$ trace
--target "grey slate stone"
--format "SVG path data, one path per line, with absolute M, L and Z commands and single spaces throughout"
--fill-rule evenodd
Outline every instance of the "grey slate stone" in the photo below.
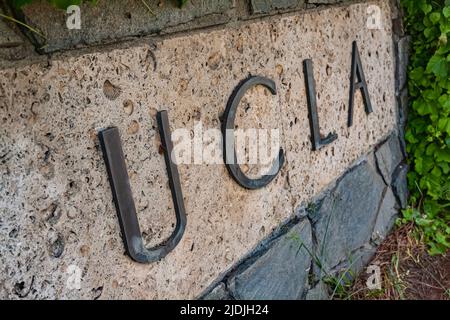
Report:
M 351 258 L 353 253 L 370 241 L 371 234 L 376 220 L 380 202 L 382 198 L 385 185 L 372 164 L 365 161 L 363 163 L 354 168 L 343 177 L 338 183 L 335 189 L 326 196 L 318 210 L 316 220 L 314 227 L 317 241 L 316 254 L 319 258 L 323 268 L 328 271 Z
M 409 56 L 410 38 L 411 37 L 407 36 L 400 39 L 397 44 L 397 63 L 396 70 L 397 88 L 397 92 L 400 92 L 406 86 L 407 80 L 407 69 L 409 61 Z
M 304 4 L 306 0 L 251 0 L 251 10 L 253 14 L 259 14 L 268 13 L 275 10 L 285 10 L 297 7 Z
M 386 186 L 385 194 L 380 206 L 380 207 L 375 225 L 372 235 L 372 239 L 378 246 L 383 241 L 390 231 L 394 225 L 395 221 L 398 216 L 398 205 L 392 189 Z
M 0 48 L 10 47 L 22 45 L 23 41 L 20 36 L 15 33 L 12 29 L 10 29 L 8 25 L 0 18 Z M 1 10 L 0 13 L 2 13 Z
M 19 33 L 17 28 L 14 29 L 14 24 L 8 24 L 4 19 L 0 18 L 0 69 L 5 66 L 9 66 L 11 61 L 15 61 L 23 59 L 28 56 L 33 55 L 34 49 L 31 44 L 22 38 Z M 0 7 L 0 13 L 4 14 L 9 15 L 9 13 L 4 13 Z
M 409 107 L 408 106 L 409 102 L 408 89 L 404 88 L 400 93 L 398 97 L 397 96 L 398 106 L 398 121 L 399 131 L 400 143 L 403 154 L 405 155 L 407 154 L 406 150 L 405 135 L 405 131 L 408 115 L 408 111 Z
M 310 289 L 307 293 L 305 300 L 329 300 L 330 298 L 328 291 L 328 287 L 324 282 L 320 281 L 315 287 Z
M 193 29 L 225 23 L 230 20 L 229 10 L 234 7 L 234 0 L 196 0 L 188 1 L 181 9 L 176 6 L 176 1 L 162 1 L 160 6 L 154 1 L 146 1 L 153 13 L 146 8 L 141 1 L 131 0 L 110 0 L 106 1 L 100 1 L 95 5 L 85 2 L 80 5 L 81 13 L 81 29 L 75 29 L 69 30 L 66 25 L 66 20 L 69 16 L 65 10 L 57 9 L 53 7 L 45 1 L 30 4 L 23 8 L 26 23 L 42 31 L 46 36 L 47 40 L 46 44 L 43 39 L 35 38 L 37 48 L 45 46 L 41 51 L 50 52 L 60 50 L 114 42 L 119 40 L 138 36 Z
M 387 140 L 387 141 L 380 146 L 378 148 L 375 152 L 375 155 L 377 166 L 386 184 L 390 185 L 392 180 L 392 176 L 395 170 L 399 164 L 403 161 L 404 157 L 403 153 L 401 149 L 400 142 L 396 133 L 393 133 Z
M 215 287 L 208 293 L 204 296 L 203 295 L 202 300 L 227 300 L 231 299 L 231 298 L 227 290 L 226 289 L 225 285 L 222 281 L 220 284 Z
M 407 88 L 404 88 L 401 92 L 398 99 L 399 103 L 399 121 L 400 127 L 401 127 L 403 131 L 406 125 L 408 114 L 408 107 L 409 99 L 408 92 Z
M 345 1 L 349 2 L 349 0 L 307 0 L 308 5 L 309 4 L 326 5 L 334 4 L 338 3 L 347 2 Z
M 394 33 L 395 36 L 400 37 L 404 36 L 405 31 L 404 29 L 403 18 L 401 17 L 397 17 L 392 20 L 392 29 Z
M 234 298 L 251 300 L 260 299 L 277 300 L 286 299 L 290 300 L 301 299 L 303 296 L 307 285 L 308 275 L 311 264 L 311 257 L 308 252 L 312 246 L 311 227 L 309 221 L 306 219 L 296 225 L 284 235 L 275 240 L 271 248 L 267 251 L 246 269 L 232 276 L 228 281 L 228 287 Z
M 409 194 L 407 182 L 408 165 L 404 164 L 401 164 L 396 170 L 393 175 L 392 188 L 394 192 L 394 193 L 398 200 L 402 209 L 406 209 L 408 205 L 408 200 Z
M 349 282 L 353 282 L 356 278 L 359 273 L 363 270 L 372 259 L 377 249 L 368 242 L 361 247 L 352 252 L 349 256 L 349 258 L 338 266 L 331 270 L 331 274 L 342 276 Z

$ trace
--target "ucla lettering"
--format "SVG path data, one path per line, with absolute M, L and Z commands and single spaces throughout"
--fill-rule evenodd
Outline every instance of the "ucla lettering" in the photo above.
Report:
M 116 209 L 123 236 L 124 245 L 129 256 L 134 260 L 141 263 L 148 263 L 157 261 L 164 257 L 175 248 L 183 236 L 187 221 L 185 211 L 180 180 L 176 164 L 171 157 L 173 146 L 169 128 L 169 121 L 166 110 L 157 113 L 158 124 L 175 211 L 177 222 L 171 237 L 163 244 L 154 248 L 145 248 L 141 235 L 132 194 L 118 130 L 117 128 L 111 128 L 101 131 L 99 135 Z M 239 83 L 228 100 L 222 120 L 223 150 L 223 157 L 224 163 L 231 177 L 241 187 L 252 190 L 265 187 L 276 178 L 285 161 L 284 150 L 280 148 L 278 154 L 273 161 L 270 173 L 255 179 L 248 178 L 242 171 L 236 158 L 234 130 L 237 108 L 244 94 L 253 86 L 261 85 L 267 88 L 272 94 L 276 96 L 276 86 L 273 80 L 259 76 L 250 76 Z M 320 131 L 312 59 L 306 59 L 303 64 L 312 147 L 312 151 L 317 151 L 325 146 L 334 142 L 338 137 L 336 133 L 332 132 L 322 138 Z M 360 89 L 366 114 L 373 112 L 366 80 L 356 42 L 352 42 L 352 60 L 350 77 L 349 110 L 347 126 L 351 127 L 353 123 L 354 98 L 356 90 Z M 188 305 L 180 314 L 212 314 L 212 310 L 197 309 Z M 252 308 L 244 310 L 233 310 L 233 314 L 253 312 Z

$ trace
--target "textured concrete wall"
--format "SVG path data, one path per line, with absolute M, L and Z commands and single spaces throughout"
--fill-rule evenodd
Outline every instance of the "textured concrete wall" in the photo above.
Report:
M 383 236 L 392 222 L 397 199 L 389 186 L 399 191 L 403 186 L 392 172 L 399 165 L 396 139 L 397 119 L 395 80 L 395 48 L 392 41 L 392 11 L 388 1 L 379 1 L 383 28 L 379 30 L 366 30 L 367 3 L 263 18 L 259 21 L 240 22 L 232 26 L 159 39 L 138 41 L 85 53 L 72 52 L 55 55 L 43 62 L 0 70 L 0 211 L 0 296 L 6 298 L 196 298 L 213 287 L 225 276 L 213 292 L 238 298 L 305 298 L 309 288 L 321 283 L 320 270 L 312 283 L 307 283 L 312 261 L 303 248 L 300 255 L 293 256 L 300 242 L 312 248 L 318 245 L 317 236 L 323 233 L 323 222 L 331 215 L 337 229 L 332 253 L 323 257 L 330 273 L 346 262 L 341 258 L 369 246 L 372 251 L 376 231 Z M 156 110 L 168 109 L 171 128 L 193 128 L 197 120 L 207 128 L 219 128 L 221 116 L 233 88 L 249 74 L 267 76 L 277 83 L 277 96 L 271 96 L 262 87 L 251 90 L 241 103 L 236 123 L 242 128 L 279 128 L 282 133 L 281 143 L 286 153 L 286 163 L 281 172 L 268 187 L 255 191 L 244 190 L 231 179 L 223 165 L 183 165 L 179 167 L 188 221 L 186 232 L 178 247 L 161 261 L 148 265 L 134 263 L 125 254 L 97 135 L 98 130 L 113 125 L 120 129 L 143 236 L 149 245 L 158 244 L 170 234 L 175 219 L 155 120 Z M 306 58 L 313 58 L 322 132 L 337 131 L 338 140 L 319 151 L 312 153 L 302 63 Z M 356 95 L 354 126 L 348 129 L 347 120 L 352 40 L 358 41 L 374 110 L 372 114 L 366 116 L 360 94 Z M 335 214 L 324 197 L 317 216 L 305 215 L 304 207 L 328 190 L 330 199 L 335 199 L 343 186 L 367 191 L 339 204 Z M 276 270 L 281 274 L 297 274 L 296 281 L 284 287 L 285 292 L 279 294 L 282 281 L 272 280 L 263 288 L 257 286 Z M 68 273 L 74 265 L 82 271 L 81 289 L 67 287 Z M 354 230 L 350 221 L 366 227 L 349 240 Z M 373 149 L 388 138 L 389 143 L 373 156 Z M 338 179 L 356 162 L 361 163 L 337 183 Z M 360 205 L 370 198 L 370 210 L 364 211 Z M 353 211 L 345 209 L 353 203 Z

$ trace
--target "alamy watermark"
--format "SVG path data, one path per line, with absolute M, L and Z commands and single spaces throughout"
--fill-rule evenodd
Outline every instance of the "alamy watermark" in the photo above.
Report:
M 381 30 L 383 26 L 382 23 L 382 14 L 381 9 L 379 6 L 375 5 L 369 5 L 366 10 L 366 14 L 368 15 L 366 22 L 366 27 L 370 30 Z
M 66 288 L 69 290 L 80 290 L 81 288 L 82 274 L 82 270 L 76 265 L 71 264 L 73 265 L 69 265 L 66 271 L 67 278 L 66 281 Z
M 224 146 L 226 149 L 227 159 L 225 159 L 227 164 L 252 165 L 259 165 L 259 174 L 264 175 L 272 174 L 271 169 L 278 169 L 272 167 L 272 164 L 277 157 L 280 149 L 280 134 L 279 129 L 258 129 L 254 128 L 242 129 L 227 129 L 224 137 L 222 131 L 216 128 L 205 129 L 201 121 L 195 123 L 192 130 L 185 128 L 176 129 L 172 133 L 172 139 L 174 146 L 171 156 L 171 160 L 176 164 L 193 164 L 197 165 L 206 164 L 216 164 L 220 165 L 224 164 L 223 154 Z
M 81 29 L 81 10 L 79 6 L 75 5 L 68 6 L 66 12 L 68 16 L 66 20 L 66 25 L 69 30 L 74 30 L 74 29 L 78 30 Z
M 380 266 L 376 265 L 371 265 L 367 267 L 366 273 L 370 275 L 369 276 L 366 282 L 366 285 L 369 290 L 380 290 L 382 289 L 381 282 L 381 271 Z

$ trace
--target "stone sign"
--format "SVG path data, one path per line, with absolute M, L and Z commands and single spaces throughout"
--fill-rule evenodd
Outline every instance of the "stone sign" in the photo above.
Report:
M 381 236 L 385 235 L 398 208 L 389 184 L 397 183 L 392 173 L 401 161 L 401 152 L 396 135 L 397 115 L 395 96 L 395 60 L 391 25 L 392 13 L 388 0 L 376 2 L 380 9 L 382 29 L 367 29 L 367 4 L 357 4 L 241 22 L 231 27 L 206 30 L 152 41 L 137 41 L 131 46 L 119 46 L 80 54 L 60 53 L 43 62 L 0 71 L 0 298 L 134 298 L 157 299 L 198 298 L 215 286 L 211 294 L 223 298 L 230 294 L 235 298 L 305 298 L 309 274 L 313 270 L 311 253 L 318 244 L 330 242 L 311 234 L 322 235 L 328 232 L 324 217 L 332 216 L 332 249 L 324 254 L 328 272 L 343 263 L 341 257 L 367 247 L 375 230 Z M 207 133 L 222 130 L 229 114 L 227 107 L 242 81 L 254 77 L 268 80 L 248 87 L 234 103 L 235 117 L 231 129 L 251 129 L 278 130 L 283 160 L 270 179 L 257 188 L 241 183 L 223 161 L 205 161 L 205 152 L 215 140 Z M 142 237 L 142 245 L 148 248 L 164 244 L 178 225 L 176 213 L 182 202 L 186 219 L 181 237 L 161 256 L 138 263 L 129 257 L 117 214 L 118 202 L 113 200 L 114 183 L 104 141 L 98 139 L 105 130 L 112 127 L 117 129 L 113 147 L 120 141 L 123 151 L 122 181 L 128 181 Z M 176 165 L 180 193 L 173 193 L 173 176 L 166 168 L 173 161 L 162 133 L 171 131 L 174 149 L 181 143 L 175 134 L 179 129 L 190 137 L 184 160 Z M 242 164 L 237 174 L 252 180 L 260 178 L 260 166 Z M 337 203 L 326 198 L 315 211 L 307 206 L 332 187 Z M 268 276 L 275 272 L 299 275 L 280 290 L 280 278 Z M 344 197 L 348 203 L 357 202 L 355 217 L 347 217 L 346 207 L 339 203 Z M 353 186 L 367 194 L 347 198 L 343 190 Z M 358 229 L 350 241 L 345 228 L 353 218 Z M 400 155 L 384 167 L 384 178 L 376 172 L 390 154 Z M 251 265 L 242 263 L 253 251 L 261 258 Z M 382 151 L 373 157 L 374 148 L 388 139 Z M 351 166 L 351 180 L 338 180 Z M 265 289 L 260 288 L 261 279 L 265 279 Z M 163 110 L 165 118 L 158 122 Z

